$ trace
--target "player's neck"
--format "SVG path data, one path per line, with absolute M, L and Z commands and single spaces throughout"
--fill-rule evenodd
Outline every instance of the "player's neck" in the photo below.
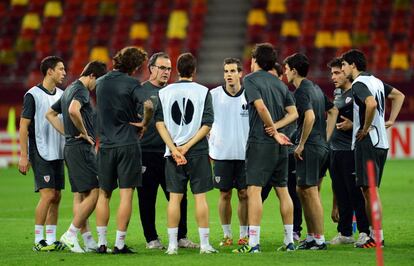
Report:
M 50 92 L 52 93 L 54 92 L 56 87 L 56 83 L 50 79 L 49 78 L 45 78 L 42 83 L 42 86 Z
M 193 78 L 191 77 L 179 77 L 179 81 L 193 81 Z
M 83 84 L 85 88 L 89 90 L 88 83 L 89 85 L 88 79 L 87 81 L 87 77 L 83 76 L 78 79 L 82 84 Z
M 233 96 L 237 94 L 240 90 L 241 89 L 241 85 L 240 84 L 236 84 L 232 86 L 230 85 L 226 85 L 226 91 Z
M 298 88 L 303 80 L 306 78 L 303 77 L 298 77 L 293 80 L 293 85 L 296 87 L 294 88 Z
M 347 82 L 347 83 L 343 85 L 341 89 L 342 89 L 343 92 L 345 92 L 351 89 L 352 85 L 350 82 Z

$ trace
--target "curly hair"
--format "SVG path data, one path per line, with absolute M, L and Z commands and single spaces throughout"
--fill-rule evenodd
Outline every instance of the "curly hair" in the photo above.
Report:
M 113 57 L 114 69 L 118 70 L 121 72 L 131 74 L 138 68 L 142 65 L 145 60 L 147 60 L 147 54 L 143 49 L 130 46 L 132 47 L 126 47 L 117 52 L 115 56 Z

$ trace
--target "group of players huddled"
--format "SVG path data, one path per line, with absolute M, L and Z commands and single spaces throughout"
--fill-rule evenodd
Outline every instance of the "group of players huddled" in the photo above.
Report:
M 385 130 L 393 125 L 404 101 L 404 94 L 367 72 L 366 59 L 363 53 L 353 48 L 328 64 L 334 86 L 334 102 L 330 101 L 317 84 L 306 78 L 310 63 L 305 55 L 296 52 L 278 64 L 275 48 L 269 43 L 255 45 L 251 55 L 251 73 L 244 77 L 241 62 L 236 58 L 225 58 L 223 65 L 224 84 L 211 90 L 195 82 L 196 60 L 191 53 L 182 53 L 177 60 L 178 81 L 168 84 L 171 72 L 171 61 L 167 53 L 154 53 L 147 61 L 147 53 L 139 47 L 125 47 L 113 57 L 113 69 L 109 71 L 104 63 L 96 61 L 88 62 L 79 78 L 62 91 L 59 87 L 66 75 L 63 59 L 55 56 L 45 57 L 39 67 L 45 79 L 25 93 L 20 124 L 20 147 L 19 171 L 25 175 L 32 165 L 35 179 L 35 190 L 40 196 L 35 215 L 35 238 L 33 251 L 49 251 L 67 248 L 76 253 L 92 252 L 121 254 L 136 252 L 125 244 L 128 225 L 131 216 L 134 190 L 137 189 L 141 221 L 148 249 L 165 249 L 155 228 L 155 210 L 158 186 L 162 187 L 168 201 L 167 222 L 169 242 L 165 254 L 177 254 L 179 248 L 199 248 L 200 253 L 218 253 L 209 242 L 209 209 L 205 193 L 215 188 L 220 189 L 219 214 L 224 236 L 219 246 L 233 246 L 231 197 L 233 188 L 237 189 L 240 232 L 235 253 L 260 253 L 260 235 L 263 204 L 273 186 L 280 203 L 280 212 L 284 228 L 284 241 L 278 251 L 311 250 L 326 250 L 323 211 L 319 190 L 322 179 L 328 168 L 332 179 L 333 198 L 332 219 L 338 223 L 338 233 L 329 244 L 353 244 L 358 248 L 384 246 L 382 230 L 372 231 L 371 209 L 366 162 L 374 161 L 377 196 L 389 146 Z M 73 219 L 67 231 L 56 241 L 56 228 L 61 192 L 64 187 L 64 160 L 67 167 L 73 194 Z M 115 244 L 111 250 L 108 246 L 107 229 L 110 213 L 109 204 L 113 190 L 119 187 L 120 200 L 116 218 L 117 227 Z M 187 194 L 188 182 L 195 201 L 195 211 L 199 234 L 199 244 L 187 239 Z M 150 74 L 149 79 L 142 83 L 132 76 L 146 62 Z M 92 236 L 88 220 L 95 209 L 98 244 Z M 352 221 L 355 212 L 359 234 L 357 241 L 353 238 Z M 385 99 L 392 101 L 389 119 L 385 120 Z M 301 238 L 302 208 L 308 233 Z M 282 79 L 283 73 L 295 89 L 292 93 Z M 96 104 L 89 93 L 96 89 Z M 79 232 L 83 236 L 84 247 L 78 241 Z M 380 244 L 374 234 L 379 233 Z M 379 203 L 379 216 L 383 212 Z

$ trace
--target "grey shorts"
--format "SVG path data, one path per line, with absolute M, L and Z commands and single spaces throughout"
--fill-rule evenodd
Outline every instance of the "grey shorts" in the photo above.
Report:
M 247 186 L 251 185 L 263 187 L 269 184 L 274 187 L 286 187 L 288 178 L 288 150 L 286 146 L 282 146 L 275 142 L 275 143 L 247 143 L 246 160 L 246 172 Z
M 77 145 L 66 145 L 64 149 L 64 156 L 66 164 L 68 169 L 69 179 L 71 186 L 71 191 L 80 193 L 87 192 L 95 188 L 99 188 L 97 174 L 97 170 L 96 153 L 94 147 L 88 144 L 79 144 Z
M 329 148 L 321 145 L 305 144 L 304 151 L 302 152 L 302 156 L 303 160 L 296 159 L 296 168 L 297 186 L 316 186 L 319 184 L 319 180 L 323 175 L 326 170 L 326 161 L 328 160 L 329 152 Z
M 165 172 L 166 178 L 166 186 L 168 192 L 184 194 L 187 190 L 187 186 L 188 180 L 190 183 L 190 187 L 193 194 L 197 194 L 204 193 L 213 189 L 212 173 L 211 164 L 208 155 L 200 155 L 196 156 L 192 156 L 187 158 L 187 165 L 177 166 L 172 157 L 167 157 L 166 160 Z
M 245 160 L 214 160 L 214 180 L 213 178 L 214 187 L 223 191 L 228 191 L 232 189 L 232 188 L 236 188 L 237 190 L 246 189 L 247 185 L 246 186 L 246 181 Z
M 373 161 L 375 170 L 375 183 L 377 187 L 380 187 L 384 166 L 387 158 L 388 149 L 375 148 L 372 143 L 368 134 L 363 140 L 355 142 L 355 161 L 356 181 L 356 185 L 362 187 L 368 187 L 369 183 L 368 184 L 367 163 L 369 160 Z
M 65 186 L 64 175 L 64 160 L 59 160 L 47 161 L 42 158 L 39 154 L 37 150 L 31 150 L 29 156 L 31 165 L 34 173 L 35 187 L 35 192 L 39 192 L 39 190 L 45 188 L 49 188 L 57 190 L 63 190 Z
M 98 152 L 98 171 L 99 187 L 107 192 L 111 192 L 119 186 L 119 188 L 134 188 L 142 186 L 142 172 L 141 149 L 139 144 L 133 144 L 131 145 L 108 148 L 100 148 Z

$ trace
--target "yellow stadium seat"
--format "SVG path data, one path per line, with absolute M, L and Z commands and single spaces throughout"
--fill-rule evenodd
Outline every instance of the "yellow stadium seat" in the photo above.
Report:
M 390 65 L 391 69 L 395 69 L 408 70 L 409 68 L 409 63 L 408 54 L 399 52 L 401 53 L 396 52 L 391 55 L 391 60 Z
M 41 24 L 41 22 L 38 14 L 36 13 L 27 13 L 23 18 L 22 25 L 22 29 L 31 29 L 36 30 L 40 28 Z
M 60 17 L 62 14 L 62 10 L 61 3 L 57 1 L 50 1 L 46 3 L 44 10 L 44 16 L 47 17 Z
M 256 25 L 264 26 L 267 24 L 267 20 L 265 11 L 262 9 L 251 9 L 248 15 L 247 22 L 247 23 L 249 26 Z
M 136 22 L 131 26 L 129 35 L 130 39 L 142 39 L 146 40 L 148 38 L 149 34 L 149 32 L 147 24 L 143 22 Z
M 108 63 L 110 60 L 108 50 L 106 47 L 97 46 L 99 47 L 96 47 L 92 48 L 89 59 L 90 61 L 97 60 L 104 62 L 104 63 Z
M 30 40 L 25 39 L 21 38 L 18 38 L 16 41 L 15 46 L 14 48 L 16 52 L 25 52 L 32 51 L 33 49 L 33 42 Z
M 286 9 L 285 0 L 268 0 L 267 8 L 267 12 L 270 14 L 277 13 L 282 13 L 280 14 L 286 13 Z
M 286 36 L 296 37 L 300 36 L 300 30 L 298 22 L 294 20 L 284 20 L 281 27 L 281 36 L 288 37 Z
M 11 6 L 20 5 L 25 6 L 23 5 L 27 5 L 29 1 L 27 0 L 11 0 Z
M 11 50 L 0 50 L 0 63 L 3 64 L 12 65 L 16 63 L 16 56 L 15 51 Z
M 348 31 L 344 31 L 343 30 L 339 31 L 335 31 L 334 34 L 333 38 L 334 40 L 334 46 L 339 48 L 344 47 L 351 47 L 352 45 L 352 43 L 350 35 Z
M 181 39 L 185 39 L 187 36 L 188 16 L 186 12 L 182 10 L 175 10 L 171 12 L 169 19 L 167 31 L 167 37 L 171 39 L 174 38 Z
M 320 31 L 318 32 L 317 32 L 315 40 L 315 46 L 318 48 L 334 47 L 334 42 L 332 34 L 330 31 Z

